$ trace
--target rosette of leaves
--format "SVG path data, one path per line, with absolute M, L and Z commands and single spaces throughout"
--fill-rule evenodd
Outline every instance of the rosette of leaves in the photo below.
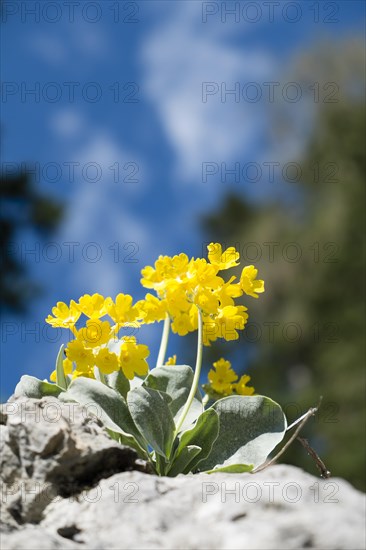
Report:
M 23 375 L 15 390 L 15 396 L 41 397 L 51 395 L 65 402 L 77 402 L 89 412 L 98 416 L 111 436 L 121 443 L 133 447 L 141 458 L 151 463 L 153 470 L 159 475 L 175 476 L 181 474 L 204 472 L 249 472 L 263 464 L 271 452 L 283 439 L 287 428 L 286 418 L 280 406 L 269 398 L 261 395 L 250 396 L 232 395 L 218 400 L 207 408 L 203 405 L 201 393 L 197 391 L 183 422 L 181 414 L 187 401 L 194 377 L 193 370 L 188 365 L 160 366 L 152 369 L 145 379 L 134 379 L 132 386 L 121 370 L 105 377 L 103 381 L 82 377 L 72 379 L 64 373 L 62 365 L 63 351 L 62 345 L 56 363 L 56 384 Z

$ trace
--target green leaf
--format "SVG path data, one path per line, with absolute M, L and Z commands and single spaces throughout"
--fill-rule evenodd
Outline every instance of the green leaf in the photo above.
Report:
M 268 455 L 284 437 L 287 425 L 286 419 L 280 406 L 269 398 L 262 396 L 230 396 L 217 401 L 212 407 L 219 415 L 219 434 L 207 459 L 200 463 L 200 471 L 211 470 L 218 466 L 223 467 L 238 464 L 249 464 L 255 467 L 264 463 Z
M 23 396 L 31 398 L 37 398 L 39 399 L 45 396 L 53 396 L 57 397 L 63 392 L 63 388 L 59 387 L 58 385 L 43 381 L 31 376 L 25 375 L 21 377 L 21 378 L 15 389 L 14 394 L 15 397 Z
M 62 344 L 58 353 L 56 361 L 56 384 L 60 387 L 66 390 L 68 385 L 68 382 L 65 376 L 63 365 L 64 355 L 64 348 L 65 348 L 64 344 Z
M 193 370 L 188 365 L 173 365 L 167 366 L 166 365 L 152 369 L 142 385 L 149 388 L 167 393 L 172 399 L 170 406 L 171 412 L 176 423 L 179 418 L 183 408 L 186 402 L 192 385 L 194 374 Z M 198 389 L 186 418 L 181 428 L 181 432 L 189 428 L 193 423 L 203 412 L 202 397 Z
M 189 464 L 190 470 L 187 471 L 194 471 L 200 461 L 206 459 L 209 455 L 212 449 L 213 445 L 219 434 L 219 418 L 217 413 L 214 409 L 210 408 L 201 415 L 192 429 L 188 430 L 182 434 L 176 454 L 179 458 L 180 453 L 188 446 L 199 446 L 201 450 L 200 454 L 196 456 L 194 461 Z
M 126 399 L 128 391 L 130 390 L 130 384 L 128 379 L 126 378 L 121 369 L 110 374 L 105 376 L 106 381 L 109 387 L 115 390 L 119 393 Z
M 61 397 L 61 401 L 76 401 L 85 408 L 87 413 L 93 414 L 99 418 L 108 429 L 121 435 L 121 441 L 133 447 L 141 453 L 142 449 L 146 449 L 146 445 L 133 420 L 130 413 L 125 400 L 117 391 L 96 380 L 84 377 L 78 377 L 72 381 L 67 390 Z
M 195 458 L 200 454 L 202 450 L 201 447 L 194 445 L 189 445 L 184 447 L 176 458 L 173 462 L 171 467 L 168 471 L 168 477 L 174 477 L 181 473 L 185 473 L 191 471 L 190 465 Z
M 170 400 L 169 396 L 163 393 L 153 389 L 142 386 L 132 390 L 128 393 L 127 400 L 128 406 L 133 420 L 148 444 L 159 454 L 166 458 L 169 458 L 173 441 L 175 427 L 172 415 L 166 399 Z
M 252 471 L 254 466 L 253 465 L 239 464 L 233 464 L 223 467 L 210 470 L 204 472 L 208 474 L 221 472 L 230 473 L 247 473 Z

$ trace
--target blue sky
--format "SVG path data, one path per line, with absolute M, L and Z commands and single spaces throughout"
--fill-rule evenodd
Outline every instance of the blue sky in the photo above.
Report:
M 79 2 L 72 23 L 63 2 L 56 13 L 50 2 L 37 2 L 41 7 L 39 22 L 26 10 L 36 2 L 9 2 L 2 24 L 2 103 L 2 135 L 3 163 L 39 163 L 42 173 L 37 187 L 65 202 L 65 219 L 56 233 L 44 241 L 29 232 L 19 235 L 18 249 L 34 279 L 44 285 L 44 294 L 30 305 L 28 315 L 21 318 L 10 315 L 2 318 L 2 396 L 10 395 L 21 374 L 26 372 L 43 378 L 52 370 L 57 350 L 62 341 L 53 342 L 54 334 L 44 329 L 44 319 L 57 301 L 75 299 L 84 293 L 99 292 L 113 296 L 119 292 L 130 292 L 140 299 L 143 293 L 138 284 L 140 269 L 161 254 L 187 253 L 200 256 L 205 236 L 200 232 L 199 217 L 217 206 L 230 187 L 254 200 L 267 199 L 262 188 L 229 181 L 223 183 L 218 177 L 202 182 L 202 162 L 227 163 L 257 161 L 270 156 L 268 138 L 271 124 L 266 101 L 221 100 L 220 92 L 202 101 L 202 82 L 225 84 L 228 90 L 239 81 L 241 91 L 244 83 L 283 81 L 294 60 L 325 36 L 335 40 L 363 33 L 364 5 L 362 1 L 322 2 L 282 2 L 274 8 L 274 20 L 270 20 L 267 3 L 257 2 L 258 11 L 240 1 L 240 15 L 224 17 L 225 2 L 158 2 L 151 0 L 138 2 L 93 2 Z M 301 147 L 301 139 L 293 141 L 280 155 L 284 158 L 294 158 Z M 161 327 L 154 327 L 145 337 L 156 354 L 156 343 Z M 306 113 L 306 104 L 298 102 L 295 113 Z M 39 98 L 24 92 L 39 86 Z M 37 247 L 35 255 L 25 252 Z M 75 171 L 73 178 L 69 170 L 72 165 Z

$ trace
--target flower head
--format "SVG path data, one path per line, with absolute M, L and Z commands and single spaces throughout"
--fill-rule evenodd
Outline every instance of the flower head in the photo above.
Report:
M 86 327 L 81 328 L 78 332 L 77 337 L 82 340 L 85 347 L 91 348 L 95 348 L 100 346 L 109 342 L 113 334 L 113 330 L 109 322 L 110 321 L 102 321 L 98 319 L 89 319 L 86 323 Z
M 241 296 L 246 292 L 256 296 L 255 291 L 260 292 L 264 290 L 263 281 L 255 280 L 257 272 L 252 265 L 243 269 L 241 283 L 235 283 L 235 275 L 226 282 L 217 272 L 238 266 L 239 252 L 233 247 L 228 247 L 224 252 L 220 243 L 209 243 L 208 248 L 208 261 L 203 258 L 188 258 L 184 253 L 172 257 L 166 256 L 159 256 L 154 265 L 145 267 L 142 271 L 141 285 L 156 290 L 157 297 L 147 293 L 145 300 L 141 302 L 141 308 L 145 314 L 144 322 L 148 323 L 163 320 L 167 313 L 170 317 L 172 331 L 183 336 L 197 329 L 198 325 L 198 308 L 202 313 L 205 329 L 204 344 L 208 345 L 217 339 L 234 340 L 239 338 L 238 331 L 243 330 L 247 321 L 248 316 L 246 307 L 236 304 L 235 299 Z
M 89 367 L 82 370 L 78 370 L 77 367 L 72 373 L 72 379 L 74 379 L 80 377 L 95 379 L 94 367 Z
M 59 301 L 52 311 L 53 315 L 48 317 L 46 321 L 56 327 L 70 328 L 75 336 L 74 340 L 70 341 L 65 351 L 67 358 L 64 362 L 64 370 L 74 378 L 81 376 L 95 378 L 94 370 L 96 366 L 101 373 L 108 374 L 118 370 L 122 367 L 130 379 L 136 374 L 141 375 L 145 374 L 148 369 L 146 358 L 149 354 L 148 346 L 137 345 L 136 340 L 132 338 L 118 339 L 118 333 L 123 326 L 139 325 L 141 320 L 154 310 L 155 317 L 162 314 L 165 310 L 159 299 L 151 295 L 147 300 L 134 304 L 131 295 L 119 293 L 114 301 L 109 297 L 105 299 L 102 295 L 96 293 L 92 295 L 86 294 L 79 299 L 78 303 L 71 301 L 69 306 Z M 82 314 L 88 317 L 84 326 L 77 329 L 75 325 Z M 51 372 L 51 381 L 56 381 L 56 372 Z M 110 320 L 100 319 L 109 314 Z M 142 307 L 143 303 L 147 303 L 146 312 Z
M 211 342 L 215 341 L 219 338 L 222 338 L 228 341 L 235 340 L 239 338 L 238 330 L 243 330 L 248 319 L 247 308 L 244 306 L 226 306 L 222 308 L 219 308 L 218 313 L 216 316 L 203 317 L 204 324 L 203 331 L 203 340 L 204 344 L 209 346 Z
M 255 298 L 259 298 L 257 293 L 264 293 L 264 281 L 256 279 L 258 272 L 258 270 L 252 265 L 243 268 L 240 280 L 240 285 L 242 289 L 246 294 Z
M 209 383 L 202 386 L 209 396 L 214 399 L 234 394 L 245 396 L 253 395 L 255 391 L 254 387 L 247 386 L 247 384 L 250 380 L 250 376 L 243 374 L 238 381 L 238 376 L 232 368 L 230 362 L 222 358 L 212 365 L 215 367 L 209 371 L 208 377 Z
M 141 313 L 143 317 L 143 322 L 147 324 L 164 320 L 166 316 L 167 310 L 167 305 L 165 300 L 161 300 L 157 297 L 152 294 L 147 293 L 144 300 L 139 301 L 136 305 L 140 308 Z
M 86 294 L 81 297 L 80 298 L 77 306 L 80 312 L 92 319 L 99 319 L 106 314 L 105 299 L 102 295 L 96 293 L 92 295 Z
M 233 385 L 233 388 L 236 393 L 243 396 L 248 395 L 253 395 L 255 391 L 254 387 L 249 386 L 245 385 L 250 381 L 251 377 L 247 375 L 243 375 L 238 382 Z
M 134 323 L 137 319 L 141 318 L 141 309 L 138 303 L 133 306 L 133 300 L 131 296 L 127 294 L 120 293 L 116 297 L 115 302 L 110 298 L 106 299 L 105 309 L 108 314 L 117 325 L 122 326 L 130 323 Z
M 178 282 L 182 282 L 186 274 L 189 261 L 187 255 L 183 253 L 172 257 L 166 256 L 159 256 L 155 263 L 154 268 L 150 266 L 143 268 L 141 272 L 142 276 L 141 283 L 145 288 L 151 288 L 157 291 L 159 295 L 164 294 L 166 287 L 166 282 L 170 280 L 175 280 Z
M 110 352 L 108 348 L 103 348 L 98 351 L 95 357 L 95 364 L 100 370 L 103 374 L 110 374 L 115 371 L 119 370 L 119 363 L 118 358 L 116 354 L 112 352 Z
M 134 378 L 135 374 L 142 376 L 147 374 L 149 368 L 146 359 L 149 355 L 149 350 L 147 345 L 137 344 L 135 337 L 128 337 L 123 340 L 120 351 L 119 362 L 125 376 L 130 380 Z
M 217 243 L 212 243 L 208 245 L 208 258 L 211 264 L 218 268 L 218 270 L 225 270 L 239 265 L 238 261 L 240 256 L 239 252 L 236 251 L 235 247 L 229 247 L 223 253 L 221 244 Z
M 232 392 L 232 383 L 236 381 L 238 377 L 237 375 L 231 367 L 231 363 L 228 361 L 222 358 L 213 364 L 214 368 L 209 371 L 208 376 L 209 381 L 213 390 L 218 393 L 224 395 L 230 395 Z
M 84 343 L 80 338 L 76 338 L 69 343 L 66 349 L 66 353 L 67 357 L 71 362 L 75 362 L 78 371 L 88 371 L 89 369 L 94 367 L 95 362 L 95 358 L 92 349 L 85 347 Z
M 64 302 L 57 302 L 57 305 L 52 308 L 53 318 L 50 314 L 45 320 L 47 323 L 54 327 L 68 328 L 72 329 L 78 320 L 81 314 L 75 301 L 71 300 L 71 301 L 68 307 Z

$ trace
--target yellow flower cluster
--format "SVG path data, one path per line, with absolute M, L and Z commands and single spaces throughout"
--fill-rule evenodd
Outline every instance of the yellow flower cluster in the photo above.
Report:
M 245 385 L 250 381 L 250 377 L 248 375 L 244 375 L 238 380 L 238 376 L 232 368 L 230 362 L 222 358 L 213 364 L 214 368 L 209 371 L 208 377 L 210 389 L 212 389 L 215 393 L 226 396 L 234 394 L 243 395 L 253 395 L 255 391 L 254 387 Z
M 184 253 L 172 257 L 166 256 L 160 256 L 153 267 L 149 265 L 143 269 L 141 283 L 145 288 L 152 289 L 156 292 L 156 296 L 148 293 L 143 301 L 139 302 L 139 306 L 145 314 L 144 322 L 148 323 L 163 320 L 168 313 L 172 321 L 172 331 L 182 336 L 197 329 L 198 325 L 198 307 L 201 311 L 203 320 L 203 344 L 208 345 L 219 338 L 227 340 L 234 340 L 239 338 L 238 330 L 243 330 L 248 319 L 247 308 L 242 305 L 235 305 L 235 299 L 245 294 L 258 298 L 258 293 L 264 292 L 264 281 L 256 280 L 257 270 L 252 265 L 243 268 L 239 282 L 235 283 L 236 277 L 232 276 L 227 282 L 217 273 L 239 265 L 239 254 L 234 247 L 229 247 L 223 252 L 220 243 L 211 243 L 208 247 L 208 260 L 201 258 L 190 258 Z
M 208 247 L 208 258 L 190 258 L 184 253 L 170 257 L 161 255 L 153 266 L 143 268 L 141 282 L 144 287 L 155 291 L 156 295 L 149 293 L 136 304 L 130 295 L 120 293 L 113 301 L 97 293 L 92 295 L 86 294 L 77 301 L 71 300 L 69 305 L 59 301 L 45 321 L 52 326 L 70 329 L 74 337 L 69 343 L 65 351 L 66 355 L 63 365 L 65 374 L 74 377 L 82 376 L 94 378 L 95 366 L 103 376 L 121 369 L 128 379 L 147 374 L 149 350 L 147 346 L 138 344 L 134 336 L 119 338 L 121 327 L 134 326 L 167 320 L 171 321 L 172 331 L 182 336 L 198 329 L 200 311 L 203 325 L 202 340 L 204 345 L 208 345 L 220 338 L 229 341 L 239 339 L 239 331 L 244 329 L 248 318 L 246 306 L 235 304 L 235 300 L 244 294 L 257 298 L 259 293 L 264 292 L 264 281 L 256 279 L 258 271 L 254 266 L 243 267 L 238 283 L 233 275 L 226 282 L 219 273 L 239 265 L 239 252 L 232 246 L 223 251 L 219 243 L 211 243 Z M 216 370 L 210 371 L 209 380 L 214 391 L 223 395 L 233 391 L 247 396 L 252 389 L 245 386 L 249 378 L 244 376 L 236 383 L 237 377 L 227 361 L 221 360 L 214 364 Z M 88 318 L 82 327 L 76 327 L 81 316 Z M 172 365 L 176 364 L 176 356 L 172 356 L 165 364 Z M 55 371 L 50 378 L 55 380 Z
M 74 335 L 74 339 L 70 341 L 65 351 L 66 355 L 63 365 L 65 374 L 74 377 L 81 376 L 94 378 L 94 367 L 98 367 L 102 374 L 110 374 L 121 369 L 128 379 L 133 379 L 135 375 L 145 375 L 148 371 L 148 364 L 146 359 L 149 355 L 149 350 L 146 345 L 138 344 L 134 336 L 118 338 L 119 331 L 125 326 L 139 326 L 144 315 L 138 304 L 134 304 L 131 295 L 119 294 L 114 301 L 110 297 L 106 298 L 99 294 L 90 295 L 86 294 L 79 299 L 78 303 L 72 300 L 69 305 L 59 301 L 52 310 L 52 314 L 46 318 L 46 322 L 55 327 L 69 328 Z M 79 329 L 75 326 L 82 314 L 88 318 L 84 326 Z M 51 380 L 55 380 L 55 371 L 51 375 Z M 107 314 L 112 321 L 103 319 Z

